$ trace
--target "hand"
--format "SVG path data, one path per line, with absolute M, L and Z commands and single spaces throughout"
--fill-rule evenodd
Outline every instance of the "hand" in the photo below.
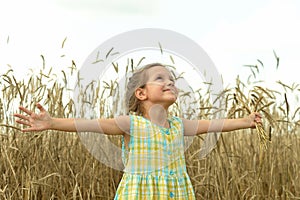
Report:
M 28 115 L 18 114 L 14 114 L 15 117 L 20 118 L 16 120 L 17 123 L 22 124 L 29 127 L 22 130 L 23 132 L 36 131 L 41 131 L 45 130 L 50 129 L 51 125 L 52 119 L 47 111 L 39 104 L 37 104 L 37 108 L 41 111 L 40 112 L 39 114 L 34 113 L 34 112 L 27 109 L 23 107 L 19 107 L 19 109 L 27 114 Z
M 257 113 L 258 112 L 255 112 L 251 113 L 248 117 L 248 119 L 250 124 L 250 128 L 255 128 L 255 124 L 258 123 L 262 123 L 261 117 L 262 118 L 261 114 Z

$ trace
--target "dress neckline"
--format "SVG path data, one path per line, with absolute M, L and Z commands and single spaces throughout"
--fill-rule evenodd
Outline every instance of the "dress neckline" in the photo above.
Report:
M 145 116 L 139 116 L 142 118 L 146 121 L 147 121 L 153 125 L 159 128 L 165 130 L 163 131 L 170 130 L 172 127 L 172 118 L 171 117 L 167 117 L 166 122 L 168 123 L 169 127 L 165 127 L 157 124 L 153 122 L 147 118 L 143 117 Z

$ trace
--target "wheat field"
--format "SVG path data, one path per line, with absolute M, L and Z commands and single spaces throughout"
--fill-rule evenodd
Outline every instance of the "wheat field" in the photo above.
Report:
M 13 113 L 18 112 L 19 105 L 34 109 L 37 102 L 45 106 L 52 116 L 61 117 L 72 117 L 76 115 L 72 98 L 72 86 L 69 80 L 76 80 L 78 72 L 75 62 L 71 60 L 70 65 L 58 73 L 52 72 L 52 68 L 43 63 L 39 72 L 31 75 L 21 80 L 15 78 L 13 69 L 0 76 L 0 173 L 0 199 L 8 200 L 13 199 L 85 199 L 113 199 L 119 181 L 122 176 L 122 172 L 108 167 L 93 157 L 87 150 L 76 133 L 66 133 L 55 131 L 49 131 L 29 133 L 20 132 L 22 127 L 14 122 Z M 233 118 L 246 116 L 250 111 L 259 111 L 264 117 L 263 127 L 265 132 L 264 138 L 260 139 L 258 129 L 241 130 L 222 134 L 214 150 L 204 158 L 200 159 L 197 154 L 202 144 L 204 137 L 196 136 L 186 152 L 187 169 L 193 184 L 197 199 L 300 199 L 300 109 L 298 99 L 300 88 L 299 84 L 287 85 L 280 81 L 276 83 L 281 89 L 266 88 L 258 82 L 250 81 L 259 73 L 259 63 L 250 67 L 249 75 L 252 79 L 244 80 L 236 77 L 236 84 L 225 89 L 220 95 L 224 100 L 226 117 Z M 98 117 L 112 117 L 111 107 L 115 102 L 110 99 L 111 94 L 116 92 L 117 88 L 113 81 L 105 83 L 99 82 L 93 83 L 91 88 L 96 93 L 90 97 L 82 97 L 97 109 Z M 199 119 L 209 119 L 216 110 L 212 106 L 209 99 L 209 90 L 200 93 L 196 102 L 199 108 L 197 115 Z M 120 138 L 115 136 L 109 139 L 120 145 Z M 180 116 L 180 104 L 173 111 Z M 128 62 L 131 68 L 138 67 L 132 62 Z

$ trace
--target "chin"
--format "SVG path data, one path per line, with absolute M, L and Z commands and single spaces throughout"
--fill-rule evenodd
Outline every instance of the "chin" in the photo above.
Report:
M 171 99 L 169 102 L 169 104 L 170 106 L 174 104 L 175 103 L 177 99 Z

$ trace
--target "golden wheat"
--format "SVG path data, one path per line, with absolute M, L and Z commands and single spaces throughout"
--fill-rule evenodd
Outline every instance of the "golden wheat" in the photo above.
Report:
M 24 106 L 34 109 L 35 103 L 40 102 L 46 106 L 52 115 L 64 117 L 73 117 L 78 115 L 73 100 L 64 101 L 63 97 L 71 97 L 71 91 L 65 86 L 69 84 L 66 77 L 71 76 L 77 77 L 76 82 L 76 87 L 80 88 L 80 101 L 88 102 L 96 111 L 97 117 L 113 117 L 112 105 L 116 105 L 120 99 L 118 92 L 118 87 L 115 80 L 91 83 L 88 89 L 94 92 L 89 97 L 86 88 L 81 88 L 81 79 L 73 59 L 71 67 L 66 67 L 67 71 L 63 71 L 61 80 L 52 72 L 52 68 L 46 69 L 45 57 L 41 55 L 43 61 L 41 74 L 33 74 L 25 80 L 17 80 L 11 70 L 0 76 L 0 132 L 0 170 L 1 174 L 0 183 L 0 199 L 113 199 L 122 172 L 110 168 L 97 161 L 86 149 L 76 134 L 53 131 L 46 131 L 42 133 L 20 133 L 21 126 L 14 123 L 12 113 L 17 112 L 17 107 L 21 101 Z M 299 107 L 293 109 L 291 96 L 286 94 L 283 102 L 277 102 L 289 88 L 293 89 L 295 96 L 299 96 L 299 89 L 297 85 L 290 86 L 281 82 L 279 84 L 283 85 L 283 91 L 277 91 L 257 85 L 257 82 L 245 85 L 239 77 L 236 83 L 232 88 L 227 88 L 219 95 L 218 100 L 223 100 L 228 117 L 242 117 L 254 111 L 260 112 L 264 116 L 263 124 L 256 124 L 256 129 L 235 131 L 236 133 L 222 135 L 215 149 L 205 158 L 199 159 L 197 155 L 204 140 L 204 136 L 194 138 L 193 142 L 186 151 L 187 169 L 193 183 L 197 199 L 300 199 L 300 179 L 299 175 L 300 167 L 300 141 L 299 137 L 300 125 Z M 207 90 L 199 89 L 194 91 L 196 95 L 198 118 L 209 119 L 214 112 L 220 112 L 210 102 L 210 95 L 209 88 Z M 132 71 L 135 67 L 140 65 L 145 58 L 141 58 L 136 65 L 132 59 L 128 59 L 126 67 L 115 64 L 115 73 L 119 72 L 120 67 L 126 68 L 126 72 Z M 260 64 L 256 67 L 251 67 L 252 72 L 257 77 Z M 117 145 L 121 144 L 119 136 L 110 138 Z M 179 101 L 174 108 L 174 113 L 181 113 Z M 115 55 L 112 48 L 104 57 Z M 170 56 L 171 67 L 175 66 L 175 59 Z M 101 62 L 99 53 L 95 61 Z M 191 94 L 181 93 L 184 98 Z M 113 100 L 110 95 L 117 95 Z M 269 127 L 268 134 L 265 127 Z M 62 47 L 66 44 L 64 39 Z M 272 137 L 272 145 L 269 144 Z M 162 47 L 159 43 L 162 52 Z

